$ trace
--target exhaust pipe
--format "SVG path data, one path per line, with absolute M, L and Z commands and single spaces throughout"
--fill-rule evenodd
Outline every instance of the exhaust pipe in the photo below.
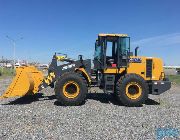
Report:
M 135 49 L 135 56 L 137 56 L 137 52 L 139 48 L 138 45 Z

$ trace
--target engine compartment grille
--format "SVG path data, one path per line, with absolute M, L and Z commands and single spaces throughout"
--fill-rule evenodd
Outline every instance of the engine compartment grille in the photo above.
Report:
M 151 78 L 152 76 L 152 59 L 147 59 L 146 62 L 146 78 Z

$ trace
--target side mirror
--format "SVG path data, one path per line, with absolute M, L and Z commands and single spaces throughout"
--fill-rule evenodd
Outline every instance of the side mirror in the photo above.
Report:
M 78 58 L 81 62 L 83 59 L 83 55 L 79 55 Z

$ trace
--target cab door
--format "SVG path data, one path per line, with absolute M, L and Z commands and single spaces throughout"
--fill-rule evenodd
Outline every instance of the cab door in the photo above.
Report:
M 94 64 L 94 68 L 97 69 L 102 69 L 103 60 L 102 57 L 102 46 L 99 44 L 98 39 L 95 43 L 95 47 L 94 58 L 93 62 Z
M 118 43 L 118 68 L 125 67 L 127 67 L 129 63 L 129 62 L 130 54 L 129 56 L 130 52 L 129 54 L 130 50 L 130 38 L 128 37 L 120 37 Z

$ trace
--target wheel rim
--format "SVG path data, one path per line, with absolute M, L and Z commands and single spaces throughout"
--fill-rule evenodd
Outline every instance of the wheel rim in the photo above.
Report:
M 63 87 L 63 92 L 65 97 L 73 99 L 72 98 L 78 97 L 77 96 L 79 95 L 80 91 L 79 85 L 75 82 L 73 81 L 68 81 Z
M 128 98 L 133 99 L 137 99 L 141 96 L 142 92 L 142 88 L 141 87 L 138 83 L 133 82 L 129 83 L 126 87 L 126 96 L 127 94 Z

